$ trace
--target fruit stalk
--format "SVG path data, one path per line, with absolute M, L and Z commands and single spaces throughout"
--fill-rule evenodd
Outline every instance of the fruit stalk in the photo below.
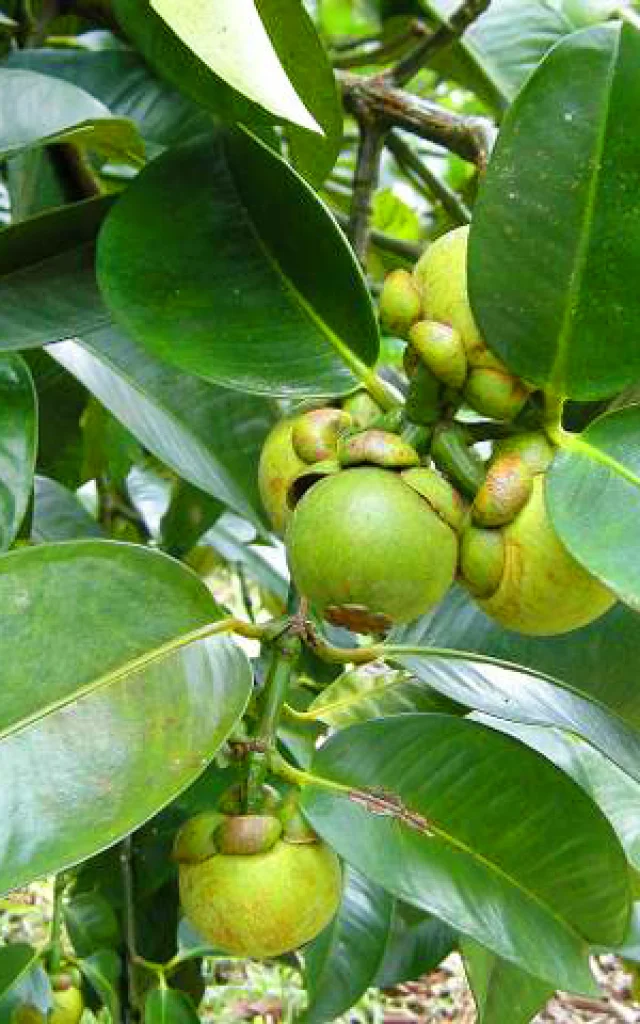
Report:
M 53 977 L 60 972 L 62 957 L 61 929 L 62 925 L 62 903 L 66 885 L 66 879 L 63 873 L 59 873 L 55 877 L 53 891 L 53 899 L 52 916 L 50 926 L 47 960 L 48 974 Z

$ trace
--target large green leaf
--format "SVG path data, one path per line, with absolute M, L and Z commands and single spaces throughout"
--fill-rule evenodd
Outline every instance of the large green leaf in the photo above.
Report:
M 438 965 L 454 948 L 457 942 L 457 934 L 444 922 L 409 905 L 396 900 L 388 942 L 384 958 L 375 980 L 375 986 L 382 988 L 392 987 L 405 981 L 418 979 L 424 974 L 432 972 Z
M 547 477 L 546 495 L 551 518 L 563 542 L 574 556 L 594 574 L 604 581 L 618 596 L 636 610 L 640 612 L 640 553 L 635 542 L 640 505 L 640 405 L 632 405 L 612 412 L 594 421 L 580 437 L 571 437 L 566 449 L 560 450 Z
M 378 353 L 377 327 L 364 279 L 349 245 L 322 203 L 286 163 L 246 131 L 236 131 L 207 142 L 180 147 L 155 160 L 129 187 L 105 222 L 98 243 L 98 279 L 108 306 L 127 331 L 153 354 L 185 370 L 221 384 L 256 393 L 318 396 L 349 392 L 360 377 L 366 376 Z
M 26 511 L 32 488 L 37 444 L 37 407 L 33 381 L 25 361 L 16 354 L 2 354 L 0 358 L 0 551 L 6 550 L 14 540 Z
M 317 123 L 295 90 L 285 71 L 264 23 L 253 0 L 235 0 L 231 5 L 225 0 L 151 0 L 151 6 L 199 59 L 228 84 L 277 117 L 312 130 L 319 130 Z M 284 18 L 295 16 L 294 8 L 280 12 Z
M 324 1024 L 338 1017 L 356 1003 L 374 981 L 384 955 L 391 923 L 394 901 L 387 891 L 350 867 L 346 869 L 342 902 L 336 916 L 323 932 L 305 948 L 305 982 L 310 1004 L 303 1019 L 306 1024 Z
M 59 142 L 71 142 L 94 149 L 110 158 L 139 164 L 144 158 L 144 148 L 133 123 L 126 119 L 113 117 L 107 107 L 75 85 L 29 70 L 2 67 L 0 73 L 0 156 L 4 158 L 31 148 Z
M 153 75 L 137 53 L 122 48 L 96 51 L 39 48 L 13 51 L 7 62 L 10 67 L 24 68 L 64 80 L 85 90 L 108 108 L 112 115 L 132 121 L 144 139 L 157 145 L 165 146 L 183 142 L 209 130 L 211 122 L 209 117 L 175 89 Z
M 186 994 L 169 988 L 164 985 L 150 991 L 146 999 L 144 1009 L 144 1024 L 199 1024 L 200 1018 L 192 1002 Z
M 122 938 L 120 926 L 115 911 L 109 901 L 99 892 L 78 892 L 65 901 L 63 908 L 65 927 L 76 956 L 87 957 L 102 949 L 116 948 L 120 945 Z
M 400 661 L 433 687 L 458 702 L 496 716 L 532 724 L 555 725 L 582 735 L 634 777 L 639 777 L 640 749 L 640 695 L 633 672 L 628 671 L 635 652 L 640 653 L 640 617 L 620 604 L 606 616 L 579 632 L 551 638 L 530 637 L 508 631 L 484 614 L 462 590 L 454 588 L 436 610 L 416 623 L 396 631 L 392 640 L 424 650 Z
M 216 751 L 242 713 L 251 689 L 251 672 L 245 656 L 234 643 L 219 637 L 187 643 L 188 634 L 220 616 L 205 586 L 179 563 L 146 548 L 100 541 L 78 541 L 24 549 L 0 558 L 0 657 L 3 697 L 0 719 L 0 763 L 5 784 L 0 795 L 0 892 L 88 857 L 134 829 L 189 785 Z
M 365 720 L 410 712 L 453 711 L 456 706 L 409 671 L 392 669 L 383 662 L 349 669 L 342 674 L 313 700 L 305 714 L 311 720 L 324 722 L 328 725 L 340 728 Z
M 554 987 L 496 956 L 490 951 L 471 939 L 463 938 L 461 946 L 465 969 L 474 997 L 478 1013 L 477 1024 L 503 1024 L 506 1020 L 511 1024 L 528 1024 L 554 993 Z
M 275 412 L 263 399 L 222 388 L 181 372 L 154 358 L 116 329 L 106 328 L 82 336 L 82 346 L 72 341 L 50 346 L 48 352 L 84 384 L 141 443 L 186 480 L 219 499 L 262 529 L 262 509 L 257 487 L 257 463 L 262 443 L 275 418 Z
M 105 1007 L 110 1011 L 112 1021 L 120 1020 L 119 988 L 122 965 L 121 957 L 111 949 L 104 949 L 77 961 L 77 965 L 85 978 L 100 998 Z
M 29 944 L 22 942 L 16 942 L 5 946 L 0 949 L 0 997 L 11 988 L 25 975 L 29 972 L 38 961 L 38 952 Z
M 580 30 L 555 47 L 528 81 L 507 115 L 475 211 L 469 254 L 469 284 L 472 307 L 488 343 L 510 368 L 532 383 L 575 398 L 590 399 L 609 395 L 637 378 L 640 372 L 640 298 L 634 284 L 640 265 L 640 216 L 635 198 L 640 142 L 627 128 L 630 113 L 640 105 L 640 81 L 636 72 L 640 56 L 640 35 L 632 26 L 613 23 Z M 615 337 L 615 359 L 601 339 Z
M 410 714 L 356 725 L 335 735 L 317 754 L 312 771 L 353 789 L 370 789 L 401 801 L 405 816 L 373 814 L 363 803 L 312 785 L 305 787 L 302 804 L 314 827 L 350 863 L 401 898 L 431 912 L 511 962 L 553 985 L 573 990 L 594 989 L 585 961 L 586 942 L 621 941 L 630 911 L 630 890 L 624 852 L 604 815 L 568 777 L 526 747 L 472 721 L 447 716 Z
M 108 312 L 97 299 L 94 270 L 94 245 L 98 228 L 114 200 L 110 197 L 101 197 L 45 213 L 0 231 L 0 349 L 22 349 L 44 345 L 91 331 L 109 322 Z
M 202 539 L 202 543 L 211 547 L 232 566 L 239 567 L 268 593 L 274 595 L 285 607 L 289 590 L 289 583 L 284 546 L 276 541 L 269 545 L 257 543 L 255 531 L 248 523 L 226 513 L 210 528 Z

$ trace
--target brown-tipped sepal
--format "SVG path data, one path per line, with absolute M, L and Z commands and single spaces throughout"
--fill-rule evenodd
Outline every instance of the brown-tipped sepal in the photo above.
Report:
M 226 818 L 216 832 L 216 843 L 219 853 L 225 855 L 254 855 L 266 852 L 276 843 L 282 833 L 282 824 L 279 818 L 273 815 L 240 815 Z
M 478 491 L 471 508 L 472 518 L 477 525 L 483 527 L 496 527 L 505 525 L 513 520 L 529 500 L 533 485 L 533 475 L 525 461 L 518 452 L 501 456 L 491 464 L 484 482 Z
M 294 422 L 292 430 L 292 444 L 297 456 L 307 464 L 311 464 L 334 458 L 336 453 L 339 435 L 352 424 L 351 416 L 342 409 L 327 407 L 309 411 L 299 416 Z
M 225 815 L 216 811 L 202 813 L 186 821 L 179 830 L 175 839 L 172 854 L 173 859 L 179 863 L 189 863 L 193 864 L 203 862 L 218 852 L 216 837 L 217 830 L 226 819 Z
M 370 395 L 365 391 L 359 391 L 344 399 L 342 403 L 342 408 L 351 418 L 353 428 L 357 430 L 363 430 L 367 428 L 379 418 L 382 414 L 382 410 Z
M 539 431 L 519 434 L 497 441 L 494 447 L 493 460 L 494 462 L 504 456 L 517 454 L 526 464 L 532 475 L 544 472 L 550 466 L 555 454 L 555 450 L 544 433 Z
M 419 291 L 410 272 L 402 269 L 397 269 L 388 274 L 385 280 L 380 298 L 379 313 L 382 327 L 387 331 L 400 337 L 405 337 L 413 323 L 421 317 L 421 299 Z
M 511 421 L 520 413 L 530 394 L 524 383 L 504 369 L 477 368 L 472 370 L 467 378 L 464 390 L 465 401 L 475 410 L 485 416 L 501 421 Z
M 338 457 L 342 466 L 347 467 L 366 464 L 383 468 L 401 469 L 420 464 L 420 457 L 414 448 L 397 435 L 383 430 L 370 429 L 360 433 L 341 439 L 338 446 Z
M 462 534 L 460 552 L 460 571 L 463 581 L 471 593 L 477 598 L 488 598 L 496 592 L 503 577 L 505 562 L 505 544 L 502 531 L 475 527 L 470 527 Z
M 434 321 L 420 320 L 412 326 L 409 333 L 409 340 L 421 359 L 438 379 L 451 388 L 458 390 L 463 387 L 468 371 L 468 364 L 465 350 L 460 333 L 448 325 Z

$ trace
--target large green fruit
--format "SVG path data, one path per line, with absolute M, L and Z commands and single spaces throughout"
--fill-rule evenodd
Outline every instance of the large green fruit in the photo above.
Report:
M 530 635 L 551 635 L 563 633 L 586 625 L 608 611 L 615 601 L 615 596 L 575 560 L 561 543 L 548 517 L 544 497 L 544 473 L 538 473 L 534 478 L 531 496 L 523 508 L 511 523 L 500 530 L 470 531 L 475 543 L 468 548 L 463 537 L 462 570 L 465 575 L 465 550 L 468 561 L 467 575 L 473 575 L 477 581 L 493 578 L 493 564 L 500 566 L 498 587 L 486 597 L 475 592 L 479 604 L 487 613 L 507 628 Z M 502 549 L 496 558 L 494 546 L 486 546 L 486 564 L 482 565 L 482 533 L 490 540 L 502 537 Z
M 314 485 L 302 498 L 295 509 L 286 536 L 287 551 L 292 575 L 297 587 L 329 621 L 363 632 L 382 630 L 394 623 L 408 621 L 426 612 L 442 598 L 453 581 L 457 561 L 458 545 L 456 532 L 413 485 L 409 485 L 402 474 L 378 468 L 363 467 L 345 470 Z M 408 473 L 430 473 L 422 468 Z
M 64 989 L 54 990 L 53 994 L 54 1008 L 48 1019 L 48 1024 L 78 1024 L 82 1016 L 84 1005 L 82 995 L 79 989 L 74 986 L 70 986 Z
M 181 901 L 186 916 L 203 938 L 222 951 L 243 957 L 268 958 L 296 949 L 313 939 L 335 915 L 341 898 L 342 882 L 340 863 L 334 851 L 321 841 L 293 843 L 280 839 L 266 852 L 251 855 L 225 854 L 218 853 L 199 863 L 180 863 L 179 872 Z
M 299 417 L 295 416 L 283 419 L 276 424 L 267 437 L 261 452 L 258 471 L 258 482 L 260 494 L 264 507 L 275 531 L 283 534 L 290 515 L 290 510 L 287 503 L 287 492 L 292 481 L 306 464 L 295 452 L 292 441 L 292 432 Z

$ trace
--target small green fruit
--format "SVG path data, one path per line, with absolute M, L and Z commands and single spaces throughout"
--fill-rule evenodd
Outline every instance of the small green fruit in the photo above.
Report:
M 457 535 L 421 495 L 406 482 L 401 474 L 378 468 L 363 467 L 345 470 L 316 484 L 304 495 L 294 511 L 286 536 L 289 563 L 296 586 L 329 621 L 362 632 L 382 631 L 394 623 L 408 621 L 426 612 L 442 598 L 453 581 L 458 555 Z
M 71 986 L 65 989 L 54 990 L 53 995 L 54 1008 L 47 1018 L 48 1024 L 78 1024 L 83 1014 L 84 1004 L 82 995 L 80 990 L 76 986 Z
M 343 410 L 330 407 L 326 407 L 303 413 L 294 420 L 291 437 L 294 450 L 298 457 L 306 463 L 311 464 L 335 457 L 339 436 L 352 422 L 350 415 Z
M 334 916 L 341 900 L 342 880 L 340 863 L 334 851 L 321 841 L 293 845 L 280 838 L 268 851 L 251 855 L 232 855 L 218 854 L 199 864 L 180 864 L 179 874 L 181 902 L 186 916 L 202 937 L 216 948 L 233 955 L 256 958 L 274 957 L 300 947 L 318 935 Z
M 464 396 L 468 405 L 485 416 L 501 421 L 512 421 L 523 408 L 529 396 L 529 391 L 518 378 L 503 369 L 491 368 L 476 368 L 471 370 L 464 387 Z
M 413 277 L 409 271 L 400 269 L 390 272 L 385 279 L 379 305 L 380 321 L 385 330 L 400 337 L 405 337 L 410 327 L 421 315 L 421 297 Z
M 287 501 L 287 494 L 291 483 L 298 473 L 307 465 L 297 454 L 293 446 L 292 435 L 298 417 L 289 417 L 281 420 L 273 428 L 267 437 L 261 452 L 258 470 L 258 484 L 262 502 L 275 531 L 283 534 L 291 513 Z
M 544 474 L 540 473 L 534 478 L 531 496 L 513 522 L 499 530 L 474 530 L 469 539 L 463 538 L 462 574 L 468 576 L 470 590 L 478 595 L 481 576 L 480 542 L 483 535 L 501 536 L 504 547 L 504 563 L 499 582 L 494 591 L 479 601 L 481 607 L 491 616 L 507 628 L 529 635 L 555 635 L 585 626 L 608 611 L 615 602 L 615 596 L 576 561 L 561 543 L 548 517 L 544 496 Z M 493 571 L 495 560 L 493 554 L 489 553 L 490 570 L 485 570 L 485 581 Z
M 460 334 L 450 326 L 433 321 L 421 320 L 413 325 L 409 333 L 409 340 L 420 356 L 436 377 L 450 387 L 457 390 L 461 389 L 467 376 L 468 366 L 466 353 Z

